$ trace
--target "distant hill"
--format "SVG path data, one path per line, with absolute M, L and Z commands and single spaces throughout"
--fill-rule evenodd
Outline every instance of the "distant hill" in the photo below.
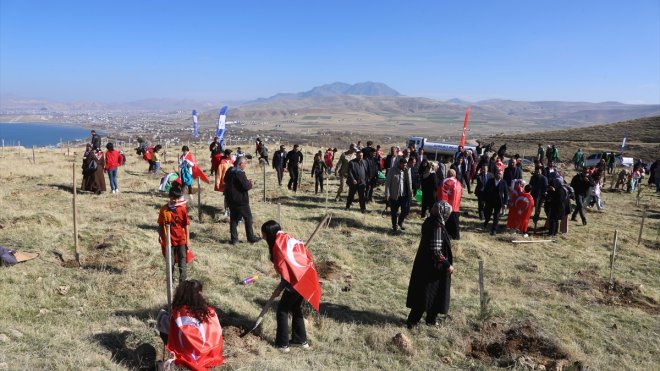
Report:
M 562 151 L 563 159 L 571 156 L 579 148 L 588 153 L 595 153 L 603 151 L 619 151 L 624 136 L 627 132 L 627 140 L 625 150 L 625 155 L 644 159 L 649 161 L 660 157 L 660 116 L 649 117 L 607 124 L 553 131 L 537 132 L 532 135 L 527 134 L 509 135 L 500 135 L 484 138 L 486 142 L 492 141 L 499 145 L 506 142 L 509 148 L 514 148 L 516 152 L 531 154 L 536 152 L 538 143 L 545 145 L 556 143 Z
M 384 97 L 401 96 L 400 93 L 383 83 L 375 82 L 362 82 L 351 85 L 343 82 L 334 82 L 336 83 L 327 84 L 315 87 L 308 91 L 297 93 L 280 93 L 267 98 L 261 98 L 249 103 L 264 103 L 279 100 L 296 100 L 314 97 L 352 96 L 361 96 Z

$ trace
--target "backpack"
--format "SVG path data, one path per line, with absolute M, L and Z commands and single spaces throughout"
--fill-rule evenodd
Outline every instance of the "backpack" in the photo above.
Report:
M 92 159 L 85 164 L 83 166 L 83 174 L 86 175 L 96 172 L 97 168 L 97 163 L 96 161 Z

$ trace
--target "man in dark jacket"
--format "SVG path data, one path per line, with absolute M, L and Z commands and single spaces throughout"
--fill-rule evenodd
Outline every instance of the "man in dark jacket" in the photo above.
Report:
M 532 188 L 531 192 L 530 192 L 534 200 L 535 210 L 533 218 L 534 223 L 536 229 L 536 224 L 538 221 L 540 213 L 546 194 L 548 186 L 548 181 L 546 177 L 542 174 L 543 167 L 539 165 L 535 169 L 534 173 L 531 178 L 529 184 Z
M 236 159 L 236 165 L 227 171 L 225 189 L 230 211 L 230 233 L 231 237 L 230 244 L 236 244 L 238 240 L 237 226 L 242 217 L 244 221 L 246 233 L 248 242 L 253 243 L 258 242 L 262 238 L 255 235 L 253 231 L 253 223 L 251 211 L 249 203 L 249 190 L 251 190 L 254 184 L 251 180 L 248 180 L 245 171 L 247 164 L 247 159 L 243 156 Z
M 576 217 L 579 212 L 582 222 L 583 226 L 587 224 L 586 216 L 584 209 L 584 200 L 588 194 L 589 188 L 595 186 L 594 182 L 589 176 L 585 167 L 583 167 L 581 172 L 575 175 L 572 179 L 570 185 L 573 189 L 576 203 L 576 207 L 572 215 L 571 220 L 573 221 L 577 221 Z
M 363 152 L 357 151 L 355 159 L 349 162 L 347 178 L 347 184 L 349 187 L 349 191 L 346 206 L 346 210 L 349 210 L 354 198 L 356 192 L 358 193 L 360 208 L 362 213 L 366 213 L 366 194 L 365 194 L 368 172 L 368 164 L 363 158 Z
M 292 150 L 287 153 L 286 158 L 285 164 L 290 176 L 290 179 L 287 186 L 289 190 L 297 191 L 298 184 L 299 180 L 299 169 L 303 161 L 303 156 L 302 152 L 300 152 L 298 144 L 295 144 Z
M 477 179 L 477 184 L 475 190 L 475 194 L 478 200 L 478 209 L 479 219 L 483 221 L 484 215 L 484 208 L 486 200 L 486 193 L 485 191 L 488 181 L 494 178 L 493 174 L 488 171 L 488 162 L 482 162 L 479 172 L 476 177 Z
M 95 130 L 91 130 L 91 142 L 93 149 L 97 150 L 97 151 L 101 150 L 101 137 L 98 135 L 97 134 Z
M 514 160 L 509 160 L 508 166 L 507 167 L 504 171 L 503 179 L 506 181 L 508 187 L 511 188 L 513 181 L 517 179 L 522 179 L 522 169 L 516 165 Z
M 287 154 L 283 145 L 281 145 L 279 150 L 274 153 L 272 160 L 272 166 L 275 170 L 277 174 L 278 182 L 279 186 L 283 185 L 282 184 L 283 175 L 285 167 L 286 158 Z
M 484 229 L 486 229 L 491 216 L 493 216 L 493 223 L 490 234 L 495 235 L 502 207 L 506 205 L 508 200 L 508 188 L 505 181 L 503 179 L 503 171 L 498 169 L 494 178 L 489 179 L 486 184 L 485 189 Z

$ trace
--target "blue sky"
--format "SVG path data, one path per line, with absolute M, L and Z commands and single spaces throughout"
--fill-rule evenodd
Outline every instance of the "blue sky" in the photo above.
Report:
M 68 1 L 0 0 L 0 93 L 65 101 L 121 101 L 162 97 L 220 100 L 254 99 L 282 92 L 300 92 L 325 83 L 373 81 L 384 82 L 405 95 L 445 99 L 456 97 L 468 100 L 499 98 L 521 100 L 608 101 L 660 104 L 660 4 L 657 0 L 615 1 L 355 1 L 265 1 L 136 1 L 104 0 Z

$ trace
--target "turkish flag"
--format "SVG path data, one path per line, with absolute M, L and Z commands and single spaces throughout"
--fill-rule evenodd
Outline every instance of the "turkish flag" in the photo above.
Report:
M 303 242 L 295 239 L 288 234 L 280 231 L 276 236 L 275 244 L 273 248 L 273 259 L 274 267 L 284 280 L 288 282 L 298 293 L 318 311 L 321 297 L 321 289 L 317 273 L 310 254 Z
M 197 164 L 195 164 L 192 168 L 192 175 L 193 179 L 195 179 L 199 178 L 203 181 L 207 183 L 209 183 L 210 182 L 208 178 L 205 174 Z
M 210 314 L 207 322 L 203 322 L 199 320 L 185 307 L 175 309 L 171 315 L 168 338 L 167 349 L 175 355 L 175 363 L 190 369 L 202 371 L 222 364 L 224 360 L 222 356 L 223 352 L 223 344 L 222 329 L 215 311 L 213 308 L 209 307 Z
M 516 193 L 516 197 L 511 201 L 511 205 L 507 222 L 507 228 L 517 229 L 524 233 L 527 231 L 530 219 L 534 209 L 534 201 L 532 196 L 529 193 L 522 192 Z
M 454 177 L 446 178 L 443 182 L 438 188 L 437 197 L 438 200 L 445 201 L 450 204 L 452 208 L 452 212 L 459 212 L 460 205 L 462 194 L 462 188 L 461 183 Z

